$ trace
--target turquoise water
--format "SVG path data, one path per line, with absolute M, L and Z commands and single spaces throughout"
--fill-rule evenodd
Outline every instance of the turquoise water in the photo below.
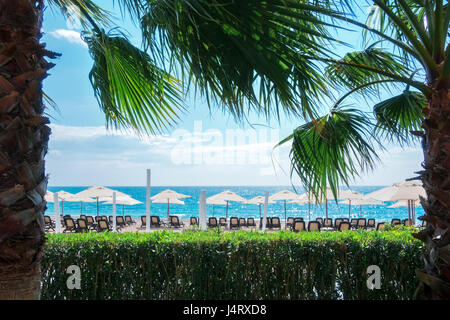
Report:
M 247 199 L 260 195 L 264 196 L 266 191 L 271 195 L 279 191 L 286 189 L 294 191 L 292 187 L 268 186 L 259 187 L 249 186 L 223 187 L 219 186 L 207 187 L 184 187 L 180 186 L 174 187 L 155 186 L 151 188 L 151 194 L 154 195 L 164 190 L 169 189 L 192 197 L 183 200 L 185 205 L 170 204 L 170 213 L 178 215 L 184 219 L 193 216 L 198 216 L 198 201 L 201 190 L 205 190 L 208 197 L 229 189 Z M 360 206 L 351 206 L 351 218 L 359 217 L 374 218 L 378 221 L 389 221 L 393 218 L 408 219 L 408 211 L 406 207 L 394 208 L 386 208 L 394 202 L 386 202 L 384 206 L 370 205 L 362 206 L 362 212 L 360 216 Z M 123 214 L 138 217 L 145 214 L 145 203 L 146 187 L 116 187 L 112 186 L 108 188 L 123 192 L 144 203 L 142 204 L 122 207 L 122 205 L 118 205 L 116 214 Z M 230 202 L 228 210 L 228 216 L 249 217 L 259 218 L 259 209 L 257 205 L 247 205 L 234 202 Z M 349 209 L 348 204 L 338 204 L 334 201 L 328 201 L 328 216 L 332 218 L 341 217 L 348 217 Z M 300 205 L 287 203 L 287 216 L 308 218 L 308 204 Z M 278 216 L 284 219 L 284 201 L 279 201 L 275 204 L 269 204 L 268 216 Z M 63 214 L 80 215 L 80 203 L 74 202 L 63 202 Z M 167 204 L 161 204 L 151 203 L 151 215 L 157 215 L 161 217 L 167 217 Z M 89 187 L 81 186 L 79 187 L 48 187 L 49 191 L 54 192 L 63 190 L 72 193 L 77 193 Z M 325 216 L 325 205 L 319 206 L 311 205 L 311 219 Z M 97 211 L 96 203 L 83 203 L 82 214 L 91 215 L 96 215 Z M 372 192 L 383 187 L 365 186 L 353 187 L 351 189 L 364 194 Z M 112 205 L 100 203 L 99 207 L 100 215 L 112 215 Z M 226 210 L 226 205 L 214 205 L 214 215 L 218 217 L 225 216 Z M 53 203 L 48 203 L 46 214 L 53 215 L 54 211 Z M 416 218 L 424 214 L 422 207 L 416 207 Z M 207 216 L 212 216 L 213 210 L 212 205 L 207 205 Z M 296 191 L 302 194 L 301 188 Z

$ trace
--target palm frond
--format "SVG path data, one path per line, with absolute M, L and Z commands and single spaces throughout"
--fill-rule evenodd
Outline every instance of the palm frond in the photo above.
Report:
M 413 91 L 406 90 L 401 94 L 379 103 L 375 105 L 373 110 L 377 121 L 375 129 L 379 134 L 388 140 L 396 142 L 403 146 L 411 143 L 416 139 L 410 132 L 421 130 L 421 123 L 425 117 L 422 111 L 426 107 L 427 99 L 422 93 Z
M 372 145 L 372 141 L 378 143 L 377 137 L 373 135 L 372 124 L 366 114 L 353 108 L 335 108 L 327 115 L 307 123 L 297 128 L 292 135 L 278 144 L 280 145 L 292 140 L 292 146 L 290 154 L 291 162 L 291 175 L 296 172 L 307 191 L 311 192 L 319 199 L 323 199 L 328 184 L 336 196 L 339 185 L 343 184 L 348 185 L 350 180 L 358 176 L 362 172 L 373 169 L 378 159 L 375 149 Z
M 367 83 L 390 79 L 381 72 L 388 70 L 399 77 L 404 77 L 408 78 L 411 72 L 406 65 L 402 63 L 401 58 L 392 53 L 380 48 L 374 46 L 370 46 L 362 51 L 349 52 L 340 60 L 334 62 L 327 65 L 326 70 L 326 75 L 335 86 L 342 88 L 353 89 Z M 369 88 L 362 93 L 373 92 L 379 92 L 379 86 Z M 370 67 L 373 71 L 361 67 L 361 66 Z M 385 89 L 390 89 L 390 86 L 385 86 Z
M 254 0 L 245 1 L 209 0 L 190 1 L 186 0 L 155 0 L 150 2 L 148 11 L 142 18 L 142 27 L 146 41 L 154 55 L 162 59 L 174 69 L 175 61 L 182 71 L 182 77 L 192 81 L 196 90 L 206 97 L 209 103 L 216 103 L 224 107 L 240 120 L 251 108 L 267 116 L 273 115 L 278 116 L 281 111 L 296 115 L 312 114 L 313 102 L 327 95 L 326 82 L 323 78 L 321 69 L 317 63 L 298 54 L 302 52 L 312 55 L 329 56 L 333 54 L 325 45 L 331 41 L 338 42 L 327 32 L 327 23 L 315 12 L 291 7 L 291 1 L 279 0 L 266 1 Z M 335 10 L 328 7 L 334 1 L 316 1 L 324 12 Z
M 179 81 L 160 69 L 154 64 L 149 55 L 133 46 L 124 35 L 116 30 L 106 34 L 105 32 L 83 33 L 83 37 L 87 43 L 94 62 L 90 75 L 90 79 L 96 96 L 102 110 L 105 114 L 107 125 L 116 128 L 124 128 L 153 133 L 161 131 L 174 124 L 178 118 L 178 112 L 184 110 L 180 99 L 182 94 Z
M 92 0 L 48 0 L 48 4 L 49 4 L 51 8 L 57 8 L 61 11 L 63 15 L 69 18 L 77 18 L 80 22 L 84 28 L 93 27 L 93 24 L 103 26 L 107 26 L 111 25 L 112 21 L 112 17 L 111 13 L 99 6 Z

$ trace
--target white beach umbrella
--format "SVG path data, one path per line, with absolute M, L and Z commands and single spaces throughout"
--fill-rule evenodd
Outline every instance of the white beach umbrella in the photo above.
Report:
M 362 200 L 365 198 L 365 195 L 351 190 L 339 190 L 339 197 L 340 199 L 344 199 L 348 201 L 349 211 L 349 218 L 350 220 L 351 211 L 351 207 L 352 203 L 356 205 L 355 201 Z M 360 208 L 360 215 L 361 213 L 361 206 Z
M 64 212 L 64 201 L 69 202 L 94 202 L 96 201 L 90 198 L 85 198 L 79 197 L 76 195 L 62 190 L 57 192 L 59 201 L 61 201 L 61 214 L 65 213 Z M 48 202 L 54 202 L 54 193 L 47 191 L 46 196 L 45 194 L 44 199 Z
M 172 190 L 165 190 L 161 192 L 150 198 L 153 203 L 167 203 L 167 214 L 169 217 L 170 209 L 170 204 L 179 204 L 184 205 L 184 202 L 178 199 L 189 198 L 190 196 L 178 193 Z
M 129 195 L 122 192 L 101 186 L 94 186 L 75 194 L 77 197 L 86 198 L 95 198 L 97 203 L 97 217 L 99 214 L 99 201 L 108 201 L 112 200 L 113 195 L 114 191 L 116 193 L 116 197 L 130 197 Z
M 215 205 L 226 205 L 227 203 L 227 202 L 221 199 L 217 199 L 213 197 L 208 197 L 210 198 L 206 198 L 206 204 L 211 204 L 213 208 L 213 217 L 214 215 L 214 211 Z
M 251 199 L 246 201 L 245 204 L 253 204 L 258 205 L 259 209 L 259 215 L 261 220 L 261 204 L 262 206 L 265 202 L 265 197 L 263 196 L 257 196 Z M 269 199 L 268 204 L 272 204 L 276 202 L 272 201 L 270 201 Z
M 307 193 L 305 193 L 303 194 L 298 196 L 298 198 L 290 201 L 289 203 L 302 205 L 304 204 L 308 204 L 308 210 L 309 222 L 311 219 L 311 203 L 316 203 L 315 197 L 310 196 L 309 198 Z
M 287 223 L 287 217 L 286 204 L 287 200 L 293 200 L 298 199 L 299 195 L 295 193 L 288 190 L 283 190 L 279 192 L 278 192 L 273 195 L 269 197 L 269 201 L 284 201 L 285 223 L 286 221 Z M 287 227 L 286 224 L 285 227 Z
M 226 216 L 228 219 L 228 208 L 229 202 L 244 202 L 247 200 L 246 199 L 242 197 L 231 191 L 227 190 L 215 195 L 210 197 L 210 201 L 225 201 L 226 203 Z
M 124 216 L 124 209 L 125 205 L 133 205 L 142 204 L 143 202 L 137 200 L 130 197 L 117 197 L 116 200 L 116 204 L 120 204 L 124 207 L 122 207 L 122 212 Z M 111 200 L 106 202 L 104 203 L 106 204 L 113 204 L 113 201 Z
M 414 181 L 407 181 L 400 183 L 396 183 L 391 186 L 380 189 L 367 195 L 367 196 L 378 200 L 385 201 L 397 201 L 402 200 L 407 201 L 408 213 L 408 217 L 410 220 L 412 215 L 413 221 L 415 220 L 415 202 L 419 200 L 421 197 L 426 198 L 426 194 L 421 183 Z
M 400 200 L 402 201 L 398 201 L 393 204 L 387 207 L 389 208 L 393 208 L 406 207 L 411 206 L 411 203 L 407 203 L 409 202 L 406 200 Z M 414 204 L 412 204 L 416 207 L 420 207 L 421 206 L 420 202 L 414 202 Z

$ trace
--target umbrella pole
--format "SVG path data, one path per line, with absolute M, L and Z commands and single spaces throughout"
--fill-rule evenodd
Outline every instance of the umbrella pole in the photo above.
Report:
M 226 218 L 228 218 L 228 201 L 226 201 Z
M 326 210 L 326 219 L 328 219 L 328 202 L 327 198 L 325 202 Z
M 122 209 L 123 214 L 123 218 L 124 216 L 124 207 L 125 205 L 123 203 L 123 209 L 122 207 L 123 211 Z
M 411 212 L 410 205 L 410 200 L 408 200 L 408 219 L 411 220 L 411 213 L 410 210 Z
M 167 201 L 167 216 L 169 219 L 169 198 Z
M 351 201 L 349 198 L 349 218 L 350 220 L 351 212 Z
M 64 200 L 61 200 L 61 203 L 62 215 L 64 215 L 64 209 L 63 204 L 64 206 Z
M 259 204 L 259 211 L 260 221 L 262 217 L 261 214 L 261 204 Z
M 99 199 L 100 198 L 96 197 L 97 203 L 97 216 L 99 216 Z
M 286 200 L 284 200 L 284 204 L 285 216 L 285 229 L 287 229 L 287 220 L 286 205 Z
M 308 202 L 308 209 L 309 221 L 311 221 L 311 217 L 309 216 L 311 216 L 310 211 L 310 206 L 311 204 L 312 203 Z
M 214 216 L 214 203 L 213 205 L 213 218 Z

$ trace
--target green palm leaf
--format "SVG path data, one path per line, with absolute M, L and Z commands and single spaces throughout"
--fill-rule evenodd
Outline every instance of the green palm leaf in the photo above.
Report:
M 389 140 L 398 142 L 401 145 L 412 143 L 414 138 L 410 131 L 421 130 L 421 124 L 425 117 L 423 111 L 427 104 L 426 98 L 422 93 L 413 91 L 406 90 L 401 94 L 393 97 L 375 105 L 373 110 L 377 121 L 376 130 L 385 138 Z
M 88 45 L 94 64 L 90 74 L 90 79 L 100 106 L 106 117 L 107 125 L 116 128 L 129 128 L 139 131 L 143 130 L 152 133 L 163 130 L 169 126 L 174 124 L 178 118 L 178 112 L 184 109 L 181 104 L 181 87 L 179 81 L 155 66 L 149 55 L 133 46 L 122 33 L 114 31 L 108 34 L 103 32 L 83 33 L 84 38 Z
M 106 10 L 97 5 L 94 0 L 48 0 L 48 4 L 49 4 L 51 8 L 57 8 L 61 11 L 64 16 L 71 18 L 75 17 L 79 19 L 81 24 L 86 27 L 90 24 L 97 24 L 107 26 L 111 24 L 112 20 L 111 14 Z
M 299 177 L 306 190 L 312 192 L 319 199 L 323 199 L 328 184 L 336 195 L 338 186 L 342 184 L 348 185 L 351 178 L 359 176 L 360 172 L 373 169 L 378 159 L 376 152 L 370 141 L 378 141 L 371 129 L 373 125 L 365 114 L 358 110 L 350 108 L 339 108 L 333 110 L 327 115 L 307 123 L 297 128 L 291 136 L 280 142 L 277 146 L 292 140 L 292 145 L 290 156 L 292 165 L 291 174 L 296 173 Z
M 333 39 L 325 28 L 330 24 L 319 18 L 316 12 L 292 7 L 283 0 L 262 1 L 258 0 L 240 1 L 216 0 L 154 0 L 149 3 L 148 12 L 142 16 L 142 27 L 146 43 L 155 56 L 170 64 L 171 70 L 179 68 L 182 72 L 183 78 L 190 80 L 198 91 L 208 99 L 208 104 L 215 103 L 223 106 L 238 118 L 242 118 L 250 108 L 268 116 L 272 114 L 279 115 L 281 110 L 294 115 L 312 114 L 313 100 L 320 100 L 328 94 L 323 73 L 315 61 L 297 53 L 302 52 L 311 55 L 329 56 L 333 54 L 324 45 Z M 325 12 L 337 10 L 331 6 L 332 1 L 321 1 L 316 4 Z

